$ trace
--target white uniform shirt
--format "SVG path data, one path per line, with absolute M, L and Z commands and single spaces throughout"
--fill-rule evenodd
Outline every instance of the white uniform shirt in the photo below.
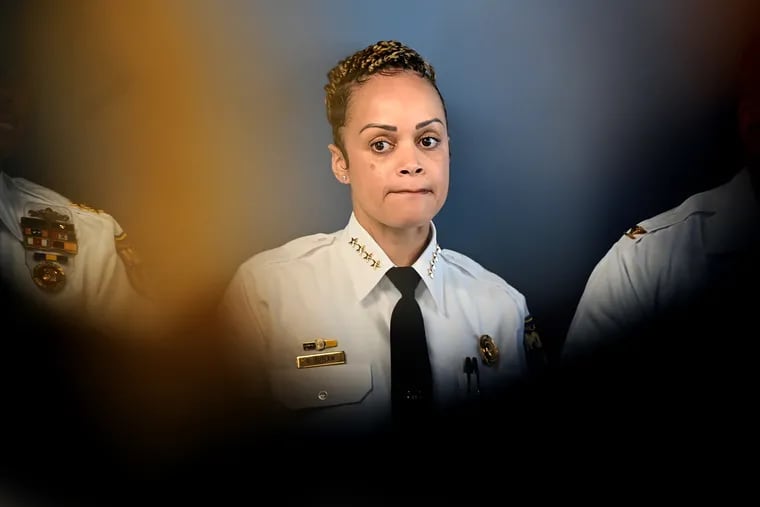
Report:
M 146 304 L 130 281 L 124 260 L 117 250 L 117 246 L 126 236 L 114 218 L 104 212 L 74 204 L 70 200 L 51 190 L 22 178 L 13 178 L 0 171 L 0 280 L 27 302 L 72 319 L 86 319 L 86 323 L 107 332 L 118 332 L 133 324 L 135 304 Z M 29 211 L 45 210 L 47 207 L 67 218 L 66 222 L 72 224 L 76 238 L 76 254 L 62 254 L 65 260 L 53 261 L 64 273 L 65 282 L 59 290 L 45 289 L 36 284 L 33 277 L 35 267 L 46 261 L 38 256 L 45 253 L 44 249 L 28 250 L 23 246 L 26 239 L 22 231 L 21 218 L 29 215 Z M 126 249 L 121 253 L 129 260 L 130 251 Z
M 633 228 L 620 238 L 597 264 L 589 278 L 569 329 L 563 349 L 563 360 L 567 361 L 579 358 L 644 323 L 651 322 L 666 311 L 685 307 L 693 297 L 701 294 L 720 265 L 727 257 L 746 248 L 755 237 L 760 225 L 760 211 L 754 195 L 749 172 L 745 169 L 721 186 L 689 197 L 679 206 L 640 223 L 640 229 Z
M 299 238 L 280 247 L 254 256 L 239 267 L 228 288 L 222 310 L 231 317 L 240 338 L 252 349 L 247 353 L 264 354 L 274 397 L 290 409 L 322 409 L 301 412 L 326 424 L 350 423 L 354 428 L 386 421 L 390 411 L 390 317 L 401 294 L 384 274 L 395 265 L 352 214 L 346 228 L 331 234 L 317 234 Z M 474 396 L 477 378 L 471 375 L 469 396 L 464 368 L 465 357 L 478 357 L 481 393 L 503 387 L 526 374 L 524 328 L 528 312 L 524 296 L 501 278 L 462 254 L 438 248 L 436 230 L 433 224 L 431 242 L 413 265 L 422 280 L 417 288 L 416 297 L 423 315 L 434 382 L 434 398 L 439 406 L 448 406 Z M 298 369 L 296 357 L 320 352 L 303 350 L 305 344 L 319 338 L 335 340 L 337 345 L 321 352 L 345 352 L 345 364 Z M 499 359 L 496 365 L 488 366 L 481 360 L 479 338 L 488 334 L 499 349 Z

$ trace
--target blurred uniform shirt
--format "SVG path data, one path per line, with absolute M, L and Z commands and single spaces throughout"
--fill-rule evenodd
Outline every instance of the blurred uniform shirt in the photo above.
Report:
M 679 206 L 640 223 L 622 236 L 598 263 L 589 278 L 569 329 L 563 351 L 563 359 L 568 361 L 585 356 L 626 337 L 634 337 L 641 330 L 659 326 L 664 318 L 698 310 L 696 303 L 707 304 L 707 314 L 693 313 L 694 326 L 686 326 L 681 322 L 678 327 L 683 333 L 705 327 L 706 318 L 715 321 L 725 319 L 727 328 L 733 318 L 731 311 L 740 313 L 739 308 L 723 308 L 729 301 L 717 295 L 736 297 L 740 289 L 733 290 L 756 271 L 753 267 L 760 224 L 760 209 L 754 193 L 750 172 L 745 168 L 724 185 L 691 196 Z M 706 297 L 713 297 L 708 305 Z
M 141 281 L 139 259 L 126 240 L 126 235 L 114 218 L 105 212 L 74 203 L 54 191 L 22 178 L 14 178 L 0 171 L 0 276 L 3 283 L 28 303 L 65 318 L 82 319 L 85 324 L 116 332 L 129 326 L 138 308 L 146 308 L 145 299 L 139 290 Z

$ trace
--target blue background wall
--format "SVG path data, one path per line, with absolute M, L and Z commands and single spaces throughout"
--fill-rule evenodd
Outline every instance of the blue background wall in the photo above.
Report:
M 436 220 L 442 246 L 468 254 L 522 291 L 548 342 L 559 343 L 592 267 L 618 237 L 638 221 L 674 205 L 690 193 L 726 179 L 736 167 L 732 89 L 742 46 L 758 24 L 760 8 L 753 0 L 495 1 L 408 1 L 293 0 L 204 2 L 196 1 L 99 6 L 98 2 L 78 2 L 64 10 L 50 3 L 45 16 L 37 16 L 42 71 L 64 70 L 35 81 L 54 84 L 41 114 L 48 136 L 64 142 L 47 150 L 47 162 L 27 175 L 77 200 L 91 202 L 116 216 L 160 274 L 174 272 L 177 293 L 199 292 L 212 301 L 243 259 L 300 235 L 341 229 L 351 212 L 348 190 L 333 179 L 327 145 L 331 140 L 322 102 L 326 73 L 341 58 L 380 39 L 399 39 L 418 50 L 434 65 L 448 106 L 452 144 L 451 187 L 448 202 Z
M 275 127 L 270 136 L 284 143 L 266 172 L 266 190 L 281 197 L 260 220 L 277 221 L 263 242 L 272 246 L 302 234 L 340 229 L 351 209 L 347 190 L 331 177 L 327 147 L 331 133 L 324 116 L 322 88 L 327 70 L 342 57 L 379 39 L 396 38 L 419 50 L 437 69 L 440 86 L 448 105 L 453 154 L 450 197 L 436 221 L 443 246 L 468 254 L 521 290 L 549 340 L 562 337 L 589 272 L 613 241 L 637 221 L 674 205 L 690 193 L 722 180 L 734 169 L 732 82 L 742 44 L 758 19 L 758 9 L 751 1 L 587 1 L 361 2 L 333 0 L 317 2 L 224 2 L 215 6 L 214 21 L 222 28 L 234 60 L 245 67 L 248 49 L 255 47 L 258 61 L 250 76 L 260 76 L 281 93 L 279 108 L 254 120 Z M 252 237 L 240 244 L 239 258 L 264 245 Z M 256 103 L 268 97 L 241 97 L 241 104 L 255 115 Z M 251 150 L 256 150 L 257 140 L 251 135 Z

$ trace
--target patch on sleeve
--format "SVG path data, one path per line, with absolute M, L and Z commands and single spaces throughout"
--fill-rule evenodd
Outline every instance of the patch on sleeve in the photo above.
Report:
M 535 321 L 532 316 L 528 315 L 525 319 L 524 324 L 524 336 L 523 343 L 526 355 L 528 365 L 530 372 L 540 372 L 545 368 L 547 361 L 546 352 L 536 326 Z
M 647 232 L 644 228 L 639 225 L 635 225 L 637 226 L 632 227 L 625 232 L 624 234 L 631 239 L 636 239 L 641 236 L 647 234 Z
M 139 293 L 145 296 L 148 292 L 141 258 L 131 244 L 127 240 L 127 234 L 123 232 L 114 237 L 116 250 L 123 262 L 130 282 L 134 289 Z

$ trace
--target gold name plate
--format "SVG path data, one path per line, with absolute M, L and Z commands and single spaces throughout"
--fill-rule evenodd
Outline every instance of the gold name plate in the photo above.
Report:
M 297 369 L 323 366 L 345 364 L 345 351 L 334 351 L 336 352 L 331 352 L 302 356 L 297 356 Z

